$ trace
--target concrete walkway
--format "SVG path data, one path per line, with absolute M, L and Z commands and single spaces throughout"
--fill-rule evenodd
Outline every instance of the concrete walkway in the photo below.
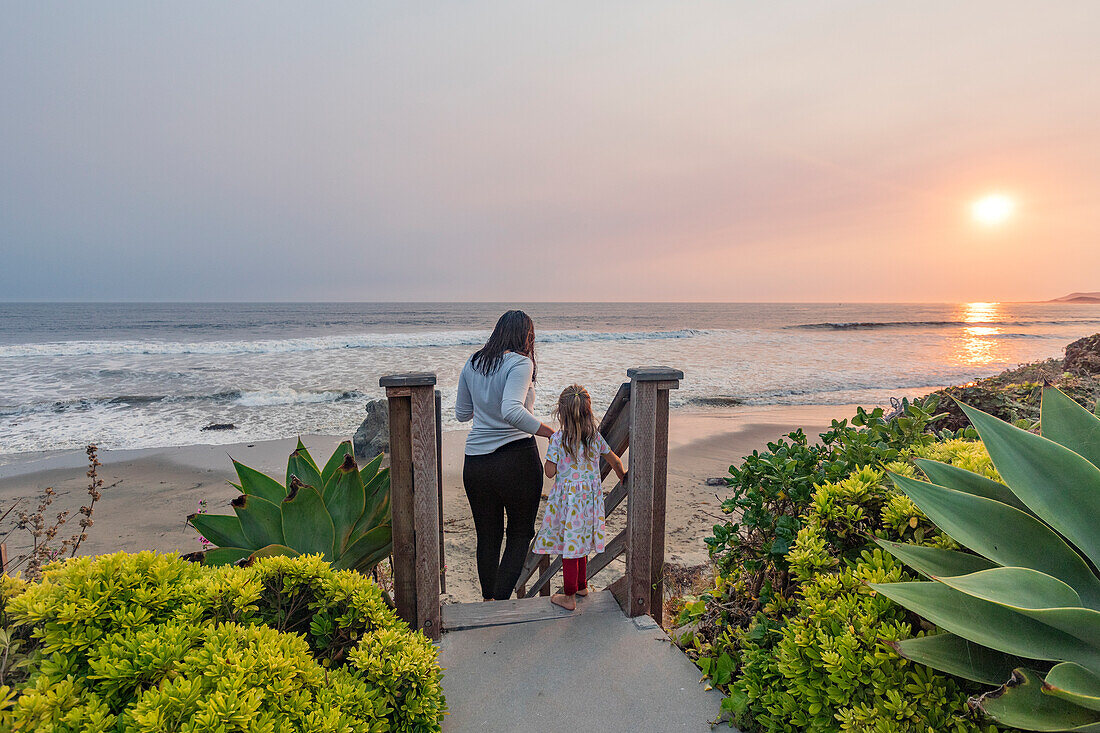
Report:
M 611 593 L 604 590 L 580 601 L 577 611 L 571 614 L 554 606 L 544 597 L 487 603 L 449 605 L 443 608 L 445 632 L 441 641 L 441 663 L 444 669 L 443 685 L 449 710 L 443 726 L 445 733 L 508 733 L 587 730 L 594 733 L 688 731 L 710 732 L 709 721 L 717 719 L 722 696 L 699 682 L 701 674 L 650 617 L 626 618 Z

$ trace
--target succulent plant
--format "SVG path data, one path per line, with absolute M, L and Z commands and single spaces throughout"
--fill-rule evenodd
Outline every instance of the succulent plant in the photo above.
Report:
M 366 573 L 392 552 L 389 468 L 379 470 L 383 457 L 379 455 L 361 469 L 356 466 L 351 441 L 342 442 L 321 470 L 300 441 L 288 461 L 285 484 L 243 464 L 233 461 L 240 483 L 234 485 L 243 493 L 232 501 L 233 515 L 191 514 L 187 521 L 216 547 L 187 557 L 211 565 L 233 564 L 243 560 L 276 555 L 320 554 L 337 569 L 351 569 Z
M 1043 389 L 1039 435 L 1014 427 L 970 406 L 961 406 L 979 433 L 1004 484 L 946 464 L 916 460 L 931 483 L 892 474 L 893 481 L 942 531 L 976 554 L 880 541 L 881 546 L 931 580 L 871 585 L 874 590 L 931 621 L 947 633 L 896 642 L 895 647 L 903 656 L 934 668 L 999 688 L 971 699 L 971 703 L 1002 724 L 1037 731 L 1100 731 L 1100 512 L 1100 419 L 1057 389 Z

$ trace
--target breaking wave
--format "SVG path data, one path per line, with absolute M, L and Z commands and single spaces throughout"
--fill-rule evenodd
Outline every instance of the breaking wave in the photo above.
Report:
M 189 342 L 125 340 L 113 341 L 74 341 L 14 344 L 0 347 L 0 357 L 42 357 L 142 355 L 176 355 L 199 354 L 208 355 L 265 354 L 371 348 L 414 348 L 482 345 L 490 332 L 484 331 L 447 331 L 436 332 L 387 334 L 382 333 L 304 338 Z M 667 331 L 610 332 L 578 331 L 545 331 L 538 334 L 537 341 L 541 343 L 636 341 L 690 338 L 708 333 L 704 330 L 680 329 Z
M 1078 319 L 1076 320 L 1029 321 L 997 321 L 968 321 L 950 320 L 928 321 L 892 321 L 870 322 L 828 322 L 801 324 L 784 327 L 790 329 L 823 330 L 836 330 L 840 331 L 857 330 L 914 328 L 947 327 L 1015 327 L 1076 325 L 1099 324 L 1100 320 L 1094 319 Z
M 139 408 L 154 404 L 216 403 L 246 407 L 261 407 L 331 403 L 361 399 L 366 395 L 358 390 L 329 390 L 315 391 L 286 388 L 248 390 L 232 390 L 205 395 L 185 395 L 179 396 L 157 395 L 125 395 L 113 397 L 68 400 L 26 405 L 11 409 L 0 408 L 0 417 L 12 417 L 49 412 L 61 414 L 88 411 L 101 408 L 110 409 Z

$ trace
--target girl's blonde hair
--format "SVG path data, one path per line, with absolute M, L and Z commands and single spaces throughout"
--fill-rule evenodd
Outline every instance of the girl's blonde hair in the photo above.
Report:
M 578 458 L 578 452 L 588 457 L 595 444 L 598 428 L 598 424 L 593 413 L 590 394 L 584 387 L 578 384 L 573 384 L 563 390 L 559 397 L 554 413 L 561 427 L 563 448 L 575 462 Z

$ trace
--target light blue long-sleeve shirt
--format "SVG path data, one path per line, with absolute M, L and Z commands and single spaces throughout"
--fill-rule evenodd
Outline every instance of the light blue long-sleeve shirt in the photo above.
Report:
M 466 440 L 465 455 L 489 454 L 504 444 L 536 434 L 542 423 L 533 414 L 535 392 L 532 380 L 534 365 L 528 357 L 512 352 L 504 354 L 496 369 L 487 376 L 476 370 L 468 359 L 461 372 L 455 408 L 456 419 L 462 423 L 473 419 L 473 426 Z

